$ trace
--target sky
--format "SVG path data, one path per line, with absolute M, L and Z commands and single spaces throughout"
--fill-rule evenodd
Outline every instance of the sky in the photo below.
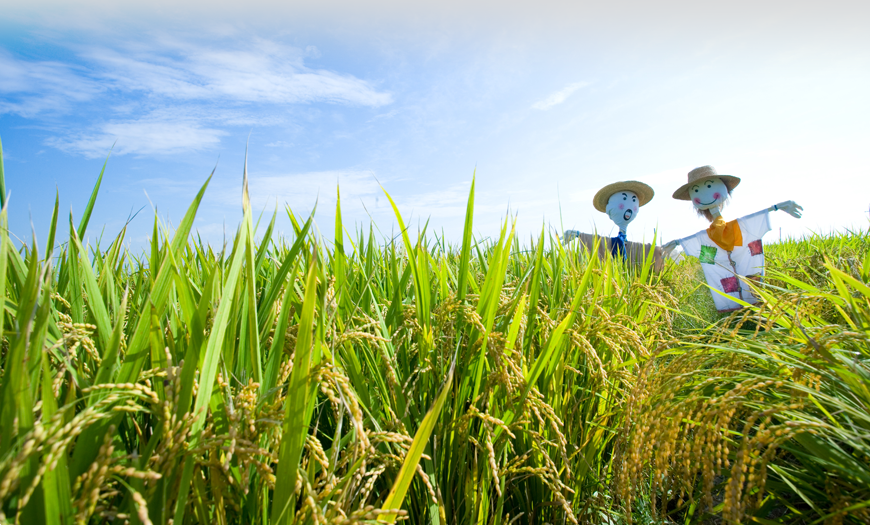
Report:
M 278 231 L 291 230 L 283 207 L 305 216 L 317 205 L 316 224 L 327 240 L 332 238 L 337 185 L 340 189 L 344 226 L 350 231 L 372 224 L 387 239 L 398 231 L 385 191 L 389 192 L 414 232 L 428 220 L 429 231 L 459 241 L 472 176 L 476 176 L 474 231 L 479 237 L 497 236 L 504 217 L 515 217 L 521 239 L 537 234 L 543 225 L 554 232 L 570 229 L 614 235 L 617 228 L 591 205 L 598 188 L 621 179 L 650 183 L 657 194 L 628 228 L 628 239 L 668 241 L 707 228 L 688 203 L 670 198 L 692 168 L 704 165 L 743 178 L 723 216 L 734 219 L 788 199 L 804 207 L 803 219 L 774 213 L 772 237 L 869 228 L 870 197 L 870 2 L 585 2 L 414 2 L 329 0 L 320 2 L 218 2 L 0 1 L 0 121 L 11 232 L 23 241 L 45 242 L 56 194 L 60 194 L 61 224 L 79 220 L 104 161 L 109 162 L 87 234 L 90 241 L 114 238 L 129 220 L 127 241 L 134 250 L 147 246 L 155 214 L 167 225 L 176 224 L 213 169 L 214 175 L 193 227 L 216 246 L 239 225 L 245 151 L 254 212 L 267 218 L 278 208 Z

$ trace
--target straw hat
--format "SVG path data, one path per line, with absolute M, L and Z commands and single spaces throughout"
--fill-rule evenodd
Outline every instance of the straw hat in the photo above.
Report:
M 646 204 L 654 197 L 654 190 L 648 185 L 638 181 L 622 181 L 607 185 L 599 190 L 593 198 L 593 205 L 598 211 L 606 213 L 607 202 L 612 195 L 621 191 L 630 191 L 636 194 L 639 199 L 639 207 Z
M 682 186 L 673 193 L 673 198 L 680 200 L 691 200 L 689 194 L 689 190 L 692 185 L 700 181 L 711 178 L 720 178 L 730 192 L 740 183 L 741 179 L 737 177 L 729 175 L 719 175 L 712 166 L 703 166 L 692 170 L 688 174 L 688 183 Z

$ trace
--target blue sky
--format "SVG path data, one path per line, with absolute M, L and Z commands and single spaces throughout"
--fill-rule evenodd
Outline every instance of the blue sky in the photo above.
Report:
M 79 217 L 104 159 L 115 143 L 88 236 L 115 236 L 131 212 L 146 207 L 130 226 L 128 238 L 133 247 L 147 242 L 155 210 L 167 222 L 177 221 L 211 170 L 218 165 L 195 227 L 215 244 L 239 222 L 241 179 L 246 140 L 253 204 L 268 213 L 287 202 L 297 213 L 307 213 L 318 200 L 317 225 L 331 237 L 336 183 L 340 184 L 346 225 L 375 223 L 387 235 L 395 222 L 378 182 L 396 199 L 407 221 L 425 221 L 454 240 L 459 238 L 471 175 L 477 169 L 476 231 L 493 236 L 508 210 L 518 214 L 518 228 L 525 237 L 543 224 L 613 234 L 611 222 L 591 206 L 596 189 L 615 180 L 636 179 L 650 183 L 657 195 L 629 228 L 629 239 L 650 238 L 655 227 L 665 240 L 688 235 L 706 226 L 685 203 L 670 198 L 691 168 L 706 164 L 744 179 L 724 216 L 736 217 L 790 198 L 806 208 L 801 221 L 779 214 L 772 222 L 784 235 L 867 226 L 870 203 L 870 36 L 867 4 L 778 2 L 665 3 L 456 2 L 420 3 L 331 1 L 314 3 L 152 2 L 119 6 L 107 1 L 0 3 L 0 137 L 3 143 L 12 233 L 29 238 L 32 223 L 39 239 L 45 238 L 57 187 L 63 213 Z

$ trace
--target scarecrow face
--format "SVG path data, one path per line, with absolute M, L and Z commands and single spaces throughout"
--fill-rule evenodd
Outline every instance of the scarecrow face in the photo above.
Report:
M 695 208 L 701 210 L 711 209 L 720 205 L 726 200 L 729 194 L 726 186 L 722 180 L 718 178 L 710 178 L 698 182 L 692 185 L 689 189 L 689 195 Z
M 624 231 L 627 226 L 637 215 L 639 207 L 639 201 L 638 197 L 634 192 L 628 191 L 620 191 L 613 194 L 609 199 L 606 207 L 606 211 L 612 221 L 618 225 L 620 229 Z

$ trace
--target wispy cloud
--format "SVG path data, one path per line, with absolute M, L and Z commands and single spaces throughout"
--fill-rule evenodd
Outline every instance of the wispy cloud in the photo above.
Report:
M 342 212 L 349 221 L 362 220 L 368 213 L 383 220 L 391 221 L 394 213 L 384 194 L 381 184 L 392 194 L 405 218 L 415 217 L 452 218 L 465 216 L 470 181 L 464 181 L 433 189 L 405 193 L 391 187 L 397 181 L 378 180 L 372 171 L 349 168 L 345 169 L 289 174 L 276 174 L 260 175 L 249 172 L 249 183 L 251 203 L 256 208 L 269 208 L 276 203 L 287 204 L 296 211 L 309 210 L 317 201 L 319 210 L 327 210 L 318 214 L 331 215 L 336 203 L 336 186 L 340 187 Z M 230 207 L 240 204 L 241 189 L 240 182 L 217 189 L 217 200 Z
M 227 135 L 224 131 L 207 127 L 192 119 L 153 115 L 138 120 L 112 121 L 99 125 L 96 131 L 72 136 L 50 138 L 46 142 L 51 146 L 66 151 L 79 153 L 91 158 L 105 156 L 115 142 L 114 154 L 136 154 L 143 155 L 170 154 L 204 150 L 219 145 L 221 135 Z
M 0 114 L 11 113 L 36 119 L 73 111 L 83 115 L 96 110 L 97 117 L 87 126 L 69 126 L 73 131 L 59 133 L 45 142 L 50 146 L 89 157 L 101 157 L 117 139 L 116 154 L 171 154 L 208 149 L 219 144 L 228 127 L 285 125 L 291 105 L 322 103 L 347 106 L 376 108 L 392 103 L 393 96 L 366 80 L 345 73 L 306 67 L 305 58 L 320 56 L 314 46 L 302 49 L 260 39 L 243 42 L 218 43 L 210 46 L 175 40 L 153 39 L 146 42 L 128 42 L 109 47 L 76 48 L 74 58 L 63 62 L 28 60 L 0 50 Z
M 249 173 L 249 184 L 252 206 L 261 207 L 276 202 L 287 203 L 293 208 L 310 208 L 317 200 L 323 205 L 334 205 L 337 183 L 341 188 L 343 208 L 357 206 L 360 199 L 367 200 L 378 195 L 381 191 L 377 181 L 371 172 L 351 169 L 342 169 L 290 174 L 270 174 L 264 175 Z M 219 190 L 218 200 L 229 204 L 236 204 L 240 198 L 240 186 Z
M 314 70 L 304 66 L 303 58 L 306 53 L 294 48 L 260 40 L 242 49 L 221 50 L 176 42 L 161 47 L 129 50 L 91 49 L 84 54 L 85 58 L 101 67 L 100 76 L 117 88 L 127 91 L 139 91 L 170 99 L 210 101 L 223 99 L 241 103 L 260 103 L 283 104 L 322 102 L 378 107 L 392 102 L 392 94 L 379 91 L 368 82 L 353 76 L 325 70 Z
M 562 103 L 576 91 L 591 84 L 590 82 L 577 82 L 569 85 L 562 89 L 535 103 L 531 107 L 534 109 L 543 110 L 547 110 L 554 106 Z
M 29 118 L 45 112 L 66 112 L 73 103 L 90 100 L 104 89 L 99 83 L 84 76 L 79 68 L 53 61 L 27 61 L 16 58 L 0 49 L 0 90 L 0 114 L 13 113 Z

